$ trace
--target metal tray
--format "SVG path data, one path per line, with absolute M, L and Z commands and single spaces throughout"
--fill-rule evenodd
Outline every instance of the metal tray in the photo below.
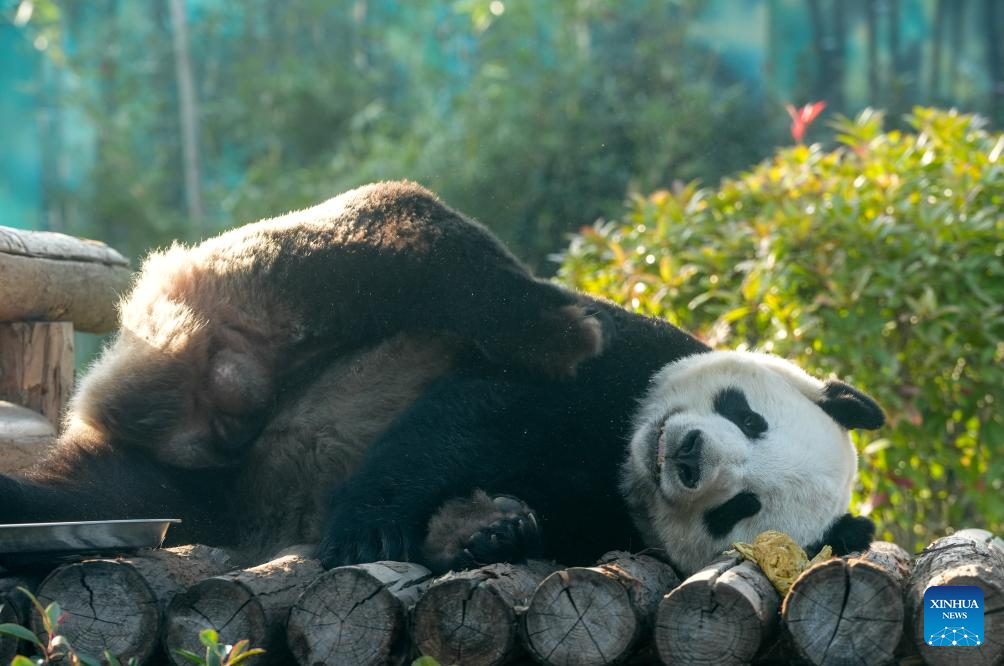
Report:
M 144 548 L 157 548 L 162 544 L 170 524 L 180 523 L 180 519 L 128 519 L 124 520 L 38 523 L 0 524 L 0 564 L 10 568 L 78 559 L 88 555 L 106 556 L 131 552 Z

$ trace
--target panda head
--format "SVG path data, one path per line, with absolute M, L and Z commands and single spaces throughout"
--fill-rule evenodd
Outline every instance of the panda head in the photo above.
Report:
M 872 399 L 841 381 L 820 381 L 783 359 L 762 353 L 727 351 L 695 354 L 668 365 L 656 375 L 637 415 L 629 456 L 622 469 L 622 487 L 636 523 L 648 540 L 666 549 L 676 566 L 690 574 L 735 542 L 751 542 L 758 533 L 771 529 L 786 532 L 803 546 L 814 551 L 828 543 L 839 554 L 867 547 L 875 528 L 869 520 L 846 515 L 856 471 L 856 453 L 847 431 L 855 428 L 876 429 L 884 423 L 884 414 Z

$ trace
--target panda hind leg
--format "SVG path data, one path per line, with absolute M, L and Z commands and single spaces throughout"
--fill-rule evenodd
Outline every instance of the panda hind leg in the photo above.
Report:
M 432 569 L 438 572 L 473 568 L 499 562 L 521 562 L 529 558 L 540 557 L 542 552 L 541 530 L 537 517 L 531 508 L 518 498 L 506 495 L 491 496 L 482 490 L 476 490 L 471 496 L 448 500 L 430 519 L 422 551 L 425 562 Z

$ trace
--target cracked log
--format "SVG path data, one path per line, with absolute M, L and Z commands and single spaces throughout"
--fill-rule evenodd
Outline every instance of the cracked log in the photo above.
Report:
M 264 564 L 201 580 L 173 599 L 168 608 L 165 621 L 163 642 L 169 661 L 179 665 L 190 663 L 175 652 L 180 648 L 199 654 L 204 650 L 198 638 L 199 632 L 205 629 L 215 629 L 224 644 L 234 644 L 243 639 L 249 639 L 253 647 L 266 649 L 266 655 L 257 659 L 255 663 L 289 663 L 285 642 L 285 629 L 290 609 L 311 582 L 324 572 L 319 560 L 313 558 L 311 547 L 284 550 L 284 555 Z
M 338 665 L 345 666 L 397 663 L 407 659 L 410 646 L 406 631 L 407 614 L 427 588 L 433 577 L 429 570 L 417 564 L 398 562 L 377 562 L 335 568 L 324 573 L 310 584 L 294 605 L 289 615 L 287 634 L 289 648 L 298 663 L 304 666 Z
M 43 606 L 57 600 L 63 608 L 66 618 L 62 626 L 62 632 L 76 649 L 87 655 L 100 655 L 106 649 L 124 662 L 134 656 L 142 663 L 149 660 L 157 648 L 162 620 L 168 604 L 174 595 L 186 589 L 198 580 L 230 570 L 235 565 L 223 551 L 197 545 L 158 550 L 145 551 L 133 556 L 114 559 L 95 559 L 61 566 L 48 575 L 38 587 L 37 595 Z M 32 627 L 39 634 L 42 629 L 39 619 L 33 616 Z
M 487 666 L 507 663 L 521 653 L 519 630 L 520 607 L 524 607 L 541 581 L 557 569 L 556 564 L 540 561 L 531 561 L 524 565 L 494 564 L 473 570 L 448 573 L 434 581 L 414 609 L 412 637 L 421 654 L 433 657 L 443 664 L 462 664 L 466 666 Z
M 903 633 L 904 610 L 902 594 L 909 571 L 909 554 L 897 545 L 886 542 L 875 542 L 862 556 L 847 558 L 834 558 L 816 565 L 801 575 L 792 586 L 782 606 L 782 617 L 794 647 L 803 659 L 817 666 L 847 664 L 850 657 L 853 663 L 882 665 L 893 662 Z
M 662 600 L 656 616 L 655 641 L 659 656 L 665 664 L 714 665 L 748 664 L 773 635 L 778 624 L 779 594 L 755 564 L 729 553 L 691 576 Z
M 663 595 L 680 583 L 669 564 L 645 553 L 636 555 L 616 551 L 603 556 L 596 567 L 577 567 L 555 572 L 542 582 L 532 596 L 525 617 L 525 645 L 537 661 L 555 666 L 574 664 L 578 666 L 611 664 L 625 661 L 652 626 L 652 619 Z
M 31 576 L 0 574 L 0 623 L 11 623 L 27 626 L 32 615 L 32 606 L 29 599 L 17 588 L 22 587 L 32 592 L 36 590 L 39 581 L 37 577 Z M 5 635 L 0 635 L 0 664 L 8 664 L 18 652 L 18 639 Z
M 128 261 L 116 251 L 102 243 L 49 232 L 30 232 L 0 226 L 0 321 L 72 321 L 77 330 L 95 333 L 104 333 L 114 330 L 117 325 L 116 303 L 119 295 L 128 286 L 131 275 Z
M 932 666 L 970 666 L 1004 664 L 1004 555 L 993 546 L 966 536 L 953 535 L 936 540 L 915 558 L 905 596 L 907 627 L 908 636 L 917 647 L 924 661 Z M 978 646 L 951 646 L 951 649 L 929 645 L 924 634 L 924 593 L 930 586 L 979 586 L 984 592 L 984 635 L 980 637 L 982 644 Z

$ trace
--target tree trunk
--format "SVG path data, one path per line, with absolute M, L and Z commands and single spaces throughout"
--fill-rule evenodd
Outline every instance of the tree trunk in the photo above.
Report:
M 944 38 L 943 26 L 945 26 L 949 5 L 945 0 L 937 0 L 934 20 L 932 24 L 933 28 L 931 39 L 931 65 L 929 85 L 929 100 L 933 103 L 937 103 L 940 97 L 940 84 L 942 65 L 942 49 Z
M 194 80 L 188 36 L 185 0 L 169 0 L 176 78 L 178 87 L 179 109 L 186 204 L 191 226 L 197 237 L 202 235 L 203 209 L 199 155 L 199 109 Z
M 217 630 L 221 643 L 232 644 L 248 638 L 254 647 L 266 649 L 266 655 L 257 660 L 277 664 L 289 662 L 285 644 L 285 625 L 291 608 L 302 593 L 323 571 L 319 561 L 307 555 L 307 548 L 298 553 L 290 553 L 259 566 L 235 571 L 200 581 L 172 600 L 167 611 L 164 630 L 164 643 L 168 658 L 179 666 L 190 663 L 175 652 L 180 648 L 197 653 L 201 651 L 198 633 L 205 629 Z
M 1000 41 L 1001 37 L 1000 27 L 1001 15 L 999 0 L 984 0 L 983 25 L 985 38 L 984 45 L 986 50 L 987 66 L 990 77 L 990 92 L 989 115 L 997 129 L 1004 123 L 1004 75 Z
M 42 415 L 58 430 L 61 420 L 61 416 L 72 391 L 74 376 L 74 348 L 73 325 L 67 322 L 47 323 L 0 323 L 0 400 L 6 400 L 27 408 Z
M 87 655 L 101 655 L 105 649 L 125 661 L 134 656 L 143 664 L 153 655 L 158 645 L 162 620 L 168 604 L 175 594 L 182 592 L 198 580 L 227 571 L 234 564 L 223 551 L 203 546 L 184 546 L 162 550 L 151 550 L 126 558 L 89 560 L 59 567 L 46 577 L 39 586 L 37 594 L 43 606 L 58 600 L 67 615 L 61 630 L 72 646 Z M 32 624 L 36 634 L 43 630 L 38 617 L 34 617 Z
M 554 572 L 557 567 L 549 563 L 534 561 L 525 565 L 493 564 L 474 570 L 449 573 L 435 580 L 415 608 L 413 616 L 413 639 L 421 654 L 433 657 L 444 664 L 463 664 L 467 666 L 491 666 L 508 663 L 521 652 L 518 607 L 525 607 L 534 591 L 544 578 Z
M 802 658 L 817 666 L 834 666 L 847 663 L 848 655 L 853 655 L 856 662 L 876 665 L 892 663 L 903 634 L 904 611 L 902 593 L 908 574 L 909 555 L 897 545 L 886 542 L 875 542 L 861 557 L 832 559 L 813 566 L 795 581 L 783 603 L 782 616 L 795 648 Z
M 915 644 L 925 662 L 932 666 L 994 665 L 1004 662 L 1004 555 L 994 547 L 966 536 L 952 535 L 935 541 L 916 557 L 905 595 L 906 616 L 908 636 Z M 924 626 L 924 593 L 931 586 L 978 586 L 984 591 L 984 632 L 980 646 L 953 646 L 949 647 L 929 645 Z
M 651 628 L 654 615 L 661 597 L 680 583 L 669 564 L 649 555 L 614 552 L 605 555 L 597 566 L 588 568 L 575 567 L 554 573 L 543 581 L 531 598 L 525 620 L 526 645 L 537 661 L 554 666 L 575 664 L 580 666 L 613 664 L 625 660 Z
M 655 641 L 660 657 L 665 664 L 715 665 L 748 664 L 774 634 L 777 624 L 780 599 L 772 584 L 755 564 L 729 553 L 689 578 L 661 601 L 656 618 Z
M 407 614 L 432 580 L 432 573 L 418 564 L 395 562 L 378 562 L 335 568 L 321 575 L 303 593 L 291 610 L 287 628 L 288 645 L 297 662 L 303 666 L 331 666 L 379 665 L 400 662 L 408 656 L 409 646 L 406 633 Z

